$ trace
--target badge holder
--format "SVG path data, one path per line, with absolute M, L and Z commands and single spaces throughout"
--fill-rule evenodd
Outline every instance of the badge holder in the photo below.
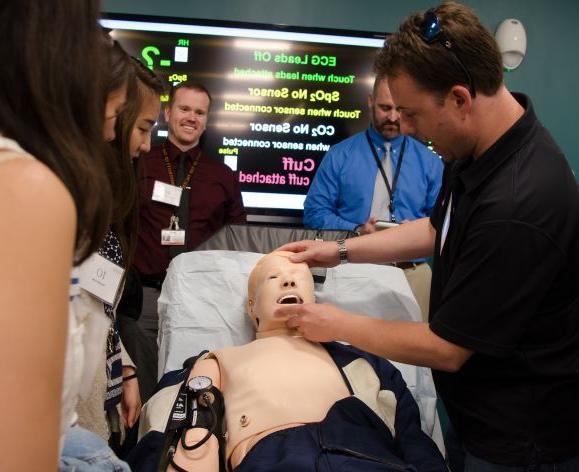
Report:
M 181 246 L 185 244 L 185 230 L 180 229 L 179 224 L 179 217 L 175 215 L 171 215 L 170 224 L 168 228 L 161 231 L 161 245 L 166 246 Z
M 181 187 L 169 184 L 159 181 L 155 181 L 152 196 L 152 200 L 155 201 L 168 204 L 174 206 L 179 206 L 183 189 Z
M 124 274 L 124 269 L 95 252 L 79 267 L 79 283 L 80 287 L 109 305 L 114 305 L 118 297 L 122 279 Z

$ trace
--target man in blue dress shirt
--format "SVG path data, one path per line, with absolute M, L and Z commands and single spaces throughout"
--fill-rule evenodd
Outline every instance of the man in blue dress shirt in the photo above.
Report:
M 371 117 L 371 126 L 365 131 L 357 134 L 335 145 L 328 151 L 318 169 L 304 204 L 304 226 L 313 228 L 354 230 L 362 234 L 375 232 L 384 223 L 401 223 L 430 215 L 440 188 L 443 165 L 440 158 L 417 140 L 400 134 L 399 110 L 393 102 L 386 76 L 377 76 L 372 92 L 367 99 Z M 426 322 L 428 317 L 431 271 L 423 258 L 414 261 L 398 262 L 397 266 L 403 269 Z

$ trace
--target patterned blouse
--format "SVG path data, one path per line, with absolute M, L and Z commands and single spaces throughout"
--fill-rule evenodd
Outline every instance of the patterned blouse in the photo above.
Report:
M 104 409 L 108 410 L 120 402 L 122 391 L 122 371 L 121 346 L 119 334 L 116 327 L 115 310 L 113 306 L 103 302 L 105 314 L 111 319 L 111 325 L 107 339 L 106 354 L 107 357 L 106 362 L 107 390 L 105 400 Z M 98 251 L 99 255 L 120 266 L 123 266 L 123 257 L 121 245 L 118 237 L 115 232 L 109 230 L 101 246 Z

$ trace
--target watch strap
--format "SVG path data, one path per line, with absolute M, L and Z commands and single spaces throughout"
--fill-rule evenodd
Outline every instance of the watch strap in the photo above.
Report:
M 345 239 L 337 239 L 336 242 L 338 246 L 338 250 L 339 260 L 340 264 L 344 264 L 348 263 L 347 250 L 345 242 Z

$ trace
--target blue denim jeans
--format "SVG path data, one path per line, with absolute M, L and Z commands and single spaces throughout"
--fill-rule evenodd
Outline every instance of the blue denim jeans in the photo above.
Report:
M 507 466 L 491 463 L 473 456 L 470 453 L 466 452 L 464 472 L 575 472 L 579 471 L 579 457 L 556 463 L 546 464 L 540 464 L 524 466 Z
M 129 466 L 118 458 L 102 438 L 80 427 L 76 426 L 68 430 L 60 458 L 59 467 L 59 472 L 130 472 Z

